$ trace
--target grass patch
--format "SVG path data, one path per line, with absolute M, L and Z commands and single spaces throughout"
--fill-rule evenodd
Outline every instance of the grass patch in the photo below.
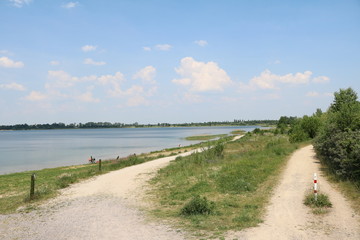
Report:
M 312 208 L 312 212 L 315 214 L 324 214 L 329 212 L 329 208 L 333 207 L 332 206 L 332 204 L 329 199 L 328 196 L 322 193 L 323 194 L 318 194 L 317 199 L 316 201 L 313 193 L 310 193 L 305 196 L 304 204 L 309 207 Z
M 221 138 L 227 136 L 227 134 L 219 134 L 217 135 L 203 135 L 191 136 L 184 138 L 187 140 L 199 140 L 197 141 L 206 140 L 210 140 L 218 138 Z
M 159 170 L 158 175 L 152 180 L 153 188 L 149 196 L 156 205 L 153 210 L 154 215 L 163 218 L 168 218 L 175 222 L 181 227 L 198 232 L 203 232 L 205 236 L 218 234 L 230 230 L 237 230 L 255 226 L 262 221 L 262 213 L 271 195 L 271 191 L 276 182 L 277 177 L 288 157 L 298 146 L 291 144 L 286 136 L 267 134 L 257 134 L 249 133 L 237 141 L 224 143 L 220 142 L 210 149 L 201 153 L 195 153 L 187 157 L 178 158 L 165 168 Z M 215 205 L 212 214 L 183 215 L 179 213 L 194 200 L 194 196 L 201 196 Z
M 213 201 L 209 201 L 206 197 L 201 197 L 198 195 L 196 195 L 187 203 L 185 205 L 181 210 L 181 214 L 186 216 L 191 215 L 203 215 L 212 214 L 214 210 L 215 206 L 215 204 Z
M 231 132 L 231 134 L 242 135 L 246 134 L 246 131 L 242 130 L 235 130 Z
M 360 184 L 352 181 L 339 179 L 339 177 L 330 172 L 326 166 L 322 165 L 322 169 L 325 174 L 326 178 L 335 185 L 340 192 L 345 195 L 346 199 L 349 200 L 350 204 L 357 214 L 360 214 Z

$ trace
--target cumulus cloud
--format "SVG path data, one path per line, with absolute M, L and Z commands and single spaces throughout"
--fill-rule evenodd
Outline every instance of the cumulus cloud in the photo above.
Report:
M 22 85 L 17 83 L 10 83 L 8 84 L 0 84 L 0 89 L 14 90 L 19 91 L 23 91 L 27 89 Z
M 198 46 L 204 47 L 208 44 L 207 41 L 203 40 L 198 40 L 194 42 L 196 43 L 194 44 L 200 45 Z
M 162 51 L 167 51 L 171 49 L 173 47 L 171 45 L 167 44 L 159 44 L 155 46 L 156 49 Z
M 330 78 L 325 76 L 321 76 L 314 78 L 312 81 L 316 83 L 326 83 L 330 81 Z
M 87 52 L 94 51 L 97 49 L 97 46 L 90 45 L 86 45 L 81 48 L 83 52 Z
M 74 8 L 78 6 L 79 6 L 79 2 L 70 2 L 63 4 L 62 7 L 68 9 Z
M 24 66 L 23 62 L 19 61 L 14 61 L 7 57 L 1 57 L 0 60 L 0 65 L 1 67 L 10 68 L 22 68 Z
M 27 5 L 31 3 L 33 1 L 31 0 L 9 0 L 12 4 L 14 6 L 20 8 L 24 6 L 25 5 Z
M 46 84 L 46 88 L 50 89 L 51 88 L 65 88 L 69 87 L 74 86 L 75 82 L 79 81 L 78 80 L 78 78 L 72 76 L 64 71 L 60 70 L 58 71 L 48 71 L 48 79 L 52 80 L 51 82 Z
M 84 61 L 84 64 L 90 65 L 101 66 L 106 64 L 107 63 L 103 61 L 97 62 L 90 58 L 86 58 Z
M 107 91 L 110 95 L 110 96 L 114 97 L 123 95 L 123 92 L 121 88 L 121 83 L 126 80 L 125 79 L 124 75 L 120 72 L 116 72 L 116 74 L 114 75 L 106 75 L 100 76 L 97 80 L 100 84 L 104 86 L 109 85 L 111 86 L 111 89 Z
M 41 101 L 47 99 L 47 95 L 45 94 L 43 94 L 37 91 L 32 91 L 29 95 L 25 97 L 26 100 L 33 101 Z
M 223 91 L 224 87 L 228 85 L 232 82 L 230 78 L 225 71 L 218 66 L 216 62 L 199 62 L 195 60 L 191 57 L 186 57 L 182 59 L 181 58 L 180 67 L 174 69 L 177 73 L 184 78 L 174 79 L 171 81 L 176 84 L 188 87 L 192 91 L 198 92 L 213 91 Z
M 133 75 L 133 79 L 140 79 L 144 82 L 146 83 L 155 84 L 156 82 L 154 79 L 154 78 L 156 74 L 156 69 L 152 66 L 147 66 L 139 71 L 135 74 Z
M 94 75 L 78 77 L 72 76 L 68 73 L 60 70 L 61 71 L 48 71 L 48 78 L 49 80 L 45 87 L 47 91 L 46 96 L 50 99 L 70 99 L 90 103 L 97 103 L 102 101 L 100 96 L 110 98 L 116 98 L 123 99 L 126 106 L 135 106 L 148 104 L 147 98 L 153 96 L 157 89 L 155 85 L 148 86 L 134 85 L 125 88 L 122 84 L 126 82 L 125 76 L 121 72 L 117 72 L 114 74 L 102 75 L 98 76 Z M 139 76 L 148 80 L 151 79 L 151 73 L 155 70 L 151 68 L 143 68 L 149 71 L 143 71 Z M 36 92 L 26 99 L 42 99 L 40 98 L 35 98 L 40 95 Z M 96 89 L 97 98 L 94 97 L 93 93 Z M 83 90 L 85 87 L 86 91 Z
M 305 96 L 310 97 L 333 97 L 333 93 L 320 93 L 315 91 L 311 91 L 305 94 L 307 95 Z
M 260 75 L 260 76 L 253 77 L 250 81 L 248 86 L 244 85 L 244 84 L 239 87 L 242 88 L 249 88 L 254 89 L 258 88 L 265 89 L 279 89 L 278 85 L 279 83 L 288 84 L 305 84 L 309 83 L 311 79 L 312 73 L 311 71 L 306 71 L 303 73 L 297 73 L 293 74 L 291 73 L 284 75 L 277 75 L 270 72 L 270 70 L 264 70 Z

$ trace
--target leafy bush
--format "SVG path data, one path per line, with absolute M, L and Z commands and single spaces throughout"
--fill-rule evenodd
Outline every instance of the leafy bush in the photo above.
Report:
M 184 215 L 207 215 L 213 213 L 213 211 L 215 207 L 215 203 L 212 201 L 207 200 L 207 198 L 205 197 L 200 197 L 199 195 L 195 195 L 181 210 L 181 214 Z
M 330 171 L 334 173 L 342 179 L 348 179 L 359 184 L 360 184 L 360 103 L 357 99 L 356 93 L 350 88 L 344 90 L 342 89 L 334 94 L 335 96 L 334 102 L 330 107 L 326 115 L 323 128 L 320 134 L 314 141 L 314 148 L 320 160 L 328 166 Z

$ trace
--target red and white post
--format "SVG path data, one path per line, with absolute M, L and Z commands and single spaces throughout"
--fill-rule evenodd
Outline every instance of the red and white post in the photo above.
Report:
M 317 181 L 317 175 L 318 174 L 314 173 L 314 193 L 315 201 L 317 201 L 317 194 L 318 190 Z

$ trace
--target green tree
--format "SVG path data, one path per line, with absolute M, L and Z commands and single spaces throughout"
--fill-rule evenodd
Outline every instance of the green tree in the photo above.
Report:
M 357 94 L 350 88 L 333 93 L 334 95 L 334 100 L 324 117 L 323 126 L 319 135 L 314 142 L 315 151 L 322 162 L 326 164 L 333 173 L 344 179 L 349 179 L 358 182 L 360 185 L 360 103 L 357 99 Z

